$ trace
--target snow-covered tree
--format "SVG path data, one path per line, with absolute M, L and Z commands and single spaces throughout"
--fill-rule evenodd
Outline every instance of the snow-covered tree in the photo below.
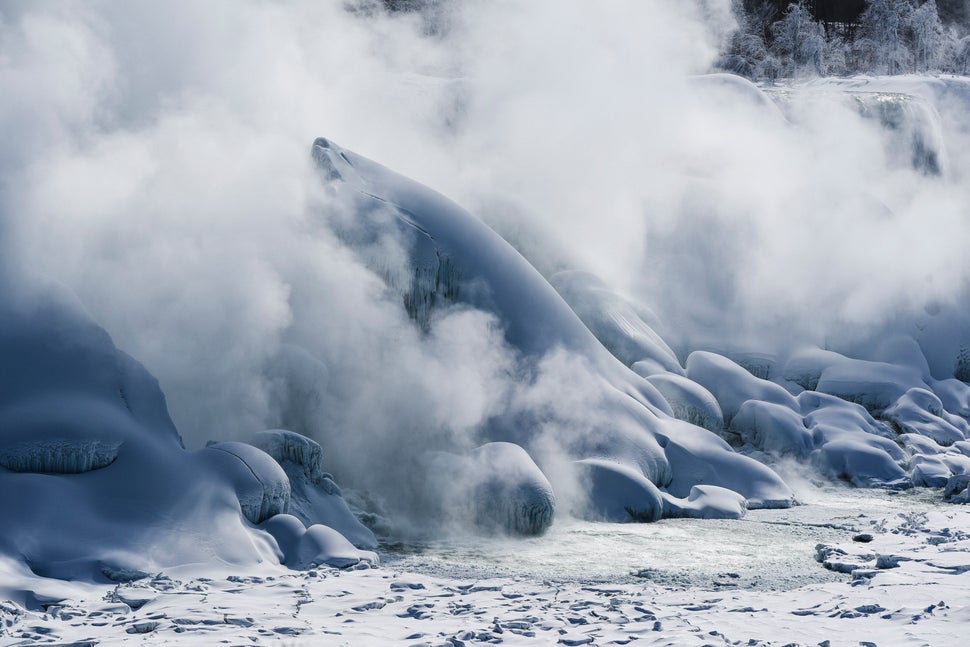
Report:
M 916 71 L 938 70 L 941 66 L 946 49 L 946 32 L 939 17 L 936 0 L 927 0 L 910 13 L 909 25 L 912 36 L 912 47 Z
M 905 39 L 905 32 L 914 8 L 907 0 L 870 0 L 861 17 L 860 37 L 856 42 L 856 49 L 869 72 L 888 74 L 897 74 L 910 69 L 911 53 Z
M 784 69 L 791 77 L 807 71 L 816 74 L 824 74 L 825 31 L 822 25 L 814 20 L 804 0 L 790 4 L 782 19 L 773 25 L 774 41 L 772 50 L 782 63 Z

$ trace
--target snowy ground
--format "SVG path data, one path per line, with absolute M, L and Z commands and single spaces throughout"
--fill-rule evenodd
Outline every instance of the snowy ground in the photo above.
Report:
M 595 644 L 704 645 L 963 645 L 970 616 L 967 589 L 970 578 L 970 509 L 933 503 L 925 491 L 896 494 L 835 490 L 817 494 L 809 504 L 790 510 L 754 511 L 743 521 L 674 520 L 645 525 L 556 524 L 545 539 L 513 542 L 474 540 L 404 552 L 385 551 L 384 567 L 357 571 L 326 569 L 302 572 L 267 569 L 257 573 L 206 575 L 187 569 L 136 582 L 109 586 L 36 579 L 6 568 L 0 583 L 0 645 L 70 644 L 81 645 L 192 643 L 327 645 Z M 869 543 L 852 540 L 863 533 L 873 536 Z M 815 561 L 819 552 L 830 568 Z

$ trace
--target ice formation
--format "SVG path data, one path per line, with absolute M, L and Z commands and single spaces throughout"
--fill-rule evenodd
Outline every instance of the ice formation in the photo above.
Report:
M 311 151 L 328 194 L 344 211 L 331 224 L 348 247 L 362 249 L 388 231 L 405 249 L 405 271 L 369 258 L 422 334 L 432 334 L 443 310 L 479 309 L 494 319 L 519 371 L 516 387 L 469 438 L 450 438 L 439 447 L 420 447 L 408 482 L 393 485 L 419 496 L 424 512 L 462 528 L 527 535 L 543 533 L 563 511 L 605 521 L 647 521 L 680 516 L 737 518 L 750 508 L 791 506 L 795 496 L 774 468 L 794 459 L 823 476 L 865 487 L 937 487 L 948 501 L 967 502 L 970 470 L 970 384 L 970 358 L 961 369 L 952 317 L 928 310 L 926 325 L 911 335 L 888 335 L 878 344 L 790 349 L 776 355 L 694 348 L 682 366 L 651 310 L 617 293 L 589 272 L 567 270 L 545 277 L 495 232 L 449 199 L 327 140 L 318 138 Z M 376 535 L 358 520 L 329 473 L 319 441 L 283 428 L 257 433 L 249 443 L 221 441 L 195 452 L 184 449 L 158 384 L 136 360 L 120 352 L 71 295 L 50 287 L 27 291 L 10 288 L 0 319 L 0 489 L 17 492 L 0 511 L 0 549 L 42 576 L 95 578 L 136 576 L 170 565 L 216 560 L 229 564 L 282 563 L 293 568 L 375 562 Z M 912 101 L 874 80 L 868 90 L 883 94 L 851 97 L 883 127 L 898 131 L 916 155 L 905 162 L 927 173 L 948 173 L 947 151 L 933 130 L 946 118 L 933 110 L 941 94 L 960 92 L 959 84 L 910 83 Z M 302 424 L 320 413 L 320 394 L 338 377 L 305 349 L 285 343 L 266 371 L 279 396 L 280 419 Z M 784 121 L 773 100 L 792 110 L 789 96 L 769 98 L 757 88 L 727 76 L 697 80 L 696 92 L 735 93 L 737 101 Z M 575 380 L 573 392 L 563 391 L 562 380 Z M 834 88 L 857 90 L 853 83 L 833 83 Z
M 280 560 L 275 539 L 252 525 L 286 512 L 291 489 L 286 473 L 270 456 L 252 445 L 227 441 L 196 452 L 186 451 L 168 415 L 165 400 L 154 378 L 132 358 L 117 350 L 106 332 L 95 324 L 68 291 L 55 286 L 7 286 L 0 314 L 0 443 L 0 491 L 14 493 L 0 512 L 0 550 L 41 576 L 71 579 L 135 579 L 164 568 L 192 563 L 255 564 Z M 352 558 L 374 560 L 317 525 L 309 538 L 301 541 L 296 562 L 344 563 Z
M 599 420 L 588 422 L 565 413 L 561 419 L 536 408 L 514 409 L 496 414 L 483 431 L 487 440 L 515 442 L 530 454 L 541 470 L 552 470 L 561 453 L 574 460 L 603 459 L 629 468 L 660 488 L 685 498 L 695 484 L 733 487 L 748 499 L 748 507 L 791 505 L 793 493 L 771 469 L 737 453 L 710 431 L 671 419 L 674 410 L 656 387 L 628 367 L 632 364 L 650 363 L 649 374 L 679 375 L 685 372 L 670 349 L 642 318 L 634 306 L 606 289 L 596 278 L 584 273 L 563 273 L 552 279 L 565 293 L 566 299 L 508 243 L 464 209 L 425 187 L 322 138 L 313 143 L 313 155 L 325 184 L 370 228 L 386 227 L 406 232 L 414 275 L 442 272 L 433 265 L 447 258 L 448 280 L 427 281 L 421 303 L 442 306 L 452 301 L 492 312 L 502 324 L 506 342 L 539 367 L 564 355 L 581 358 L 572 366 L 590 377 L 586 393 L 600 410 Z M 685 387 L 699 408 L 695 415 L 716 429 L 713 402 L 699 388 Z M 765 388 L 777 390 L 794 403 L 794 398 L 781 387 L 767 382 Z M 401 295 L 406 306 L 414 302 L 413 289 Z M 428 318 L 421 311 L 414 316 L 422 326 Z M 751 377 L 740 367 L 731 376 Z M 548 437 L 535 431 L 551 427 Z M 642 507 L 649 511 L 653 505 L 646 499 Z M 691 416 L 681 401 L 682 415 Z
M 332 475 L 323 471 L 323 452 L 319 444 L 309 438 L 288 430 L 268 430 L 257 433 L 251 440 L 252 444 L 269 454 L 282 468 L 288 478 L 291 490 L 288 512 L 308 527 L 315 524 L 325 525 L 336 530 L 358 548 L 373 549 L 377 547 L 377 541 L 372 531 L 362 524 L 350 509 Z
M 505 442 L 496 442 L 483 445 L 463 456 L 444 452 L 436 452 L 424 458 L 422 473 L 415 474 L 416 488 L 422 497 L 427 498 L 445 518 L 464 527 L 474 526 L 487 532 L 499 532 L 526 535 L 542 534 L 552 524 L 556 502 L 551 484 L 525 451 L 517 445 Z

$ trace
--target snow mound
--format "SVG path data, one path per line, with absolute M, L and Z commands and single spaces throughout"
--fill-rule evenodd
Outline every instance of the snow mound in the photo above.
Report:
M 377 540 L 373 533 L 356 518 L 343 497 L 340 489 L 330 474 L 323 471 L 323 452 L 319 444 L 312 440 L 295 432 L 277 429 L 259 432 L 253 436 L 251 443 L 272 457 L 281 467 L 289 479 L 291 494 L 287 511 L 307 526 L 318 524 L 326 525 L 338 531 L 357 548 L 373 549 L 377 547 Z
M 688 378 L 704 387 L 715 397 L 723 412 L 725 424 L 729 424 L 744 403 L 749 400 L 755 400 L 782 405 L 794 411 L 798 409 L 797 401 L 790 393 L 778 384 L 756 377 L 739 365 L 726 357 L 705 351 L 695 351 L 688 356 L 686 369 Z
M 232 441 L 226 442 L 210 442 L 205 449 L 212 452 L 220 452 L 236 459 L 245 469 L 234 469 L 236 492 L 243 515 L 254 524 L 258 524 L 275 515 L 287 512 L 289 506 L 291 491 L 289 479 L 281 467 L 265 452 L 249 444 Z
M 912 487 L 912 482 L 902 467 L 893 460 L 887 451 L 873 444 L 873 439 L 853 434 L 842 434 L 825 442 L 812 456 L 813 462 L 822 474 L 831 478 L 845 480 L 859 487 L 880 487 L 892 489 L 904 489 Z
M 648 382 L 657 389 L 670 405 L 673 416 L 679 419 L 704 428 L 720 436 L 724 430 L 723 415 L 719 404 L 712 394 L 699 384 L 681 375 L 670 373 L 661 373 L 645 376 Z M 632 367 L 637 372 L 639 362 Z
M 685 498 L 680 498 L 664 493 L 664 516 L 670 518 L 740 519 L 746 514 L 747 506 L 744 497 L 729 489 L 708 485 L 699 485 L 691 488 L 689 495 Z
M 748 400 L 741 407 L 737 414 L 732 420 L 729 430 L 731 434 L 736 435 L 742 444 L 750 445 L 759 450 L 775 456 L 790 455 L 804 460 L 814 449 L 814 441 L 811 433 L 806 427 L 802 416 L 786 406 L 755 400 Z
M 308 528 L 297 518 L 288 514 L 278 514 L 267 519 L 259 526 L 274 538 L 280 551 L 281 562 L 291 568 L 302 570 L 324 565 L 340 568 L 356 566 L 362 563 L 376 565 L 380 560 L 374 552 L 358 550 L 340 533 L 329 527 L 319 524 L 312 524 Z
M 445 518 L 464 527 L 473 526 L 486 531 L 525 535 L 537 535 L 542 533 L 552 524 L 555 508 L 555 499 L 552 486 L 524 449 L 517 445 L 505 442 L 497 442 L 484 445 L 463 456 L 444 452 L 436 452 L 426 458 L 424 494 L 435 500 Z
M 91 320 L 74 296 L 57 286 L 38 286 L 29 293 L 8 285 L 0 311 L 0 450 L 6 468 L 0 470 L 0 491 L 17 493 L 0 508 L 0 550 L 44 577 L 97 580 L 194 563 L 251 565 L 277 560 L 264 533 L 256 531 L 240 513 L 239 485 L 248 481 L 260 498 L 245 505 L 256 520 L 266 498 L 268 512 L 285 504 L 286 477 L 268 455 L 254 461 L 245 448 L 238 452 L 265 477 L 268 494 L 240 458 L 221 450 L 186 451 L 173 425 L 158 383 L 138 362 L 116 349 L 109 336 Z
M 694 486 L 711 485 L 731 490 L 746 499 L 748 509 L 788 507 L 794 503 L 794 493 L 774 471 L 750 457 L 733 452 L 724 440 L 701 428 L 679 421 L 672 420 L 665 423 L 664 445 L 666 454 L 671 466 L 673 477 L 665 490 L 675 497 L 687 497 Z
M 585 496 L 579 508 L 580 516 L 587 519 L 615 522 L 651 522 L 660 519 L 663 513 L 663 500 L 660 490 L 640 473 L 627 466 L 610 461 L 598 459 L 584 459 L 573 464 L 577 472 L 577 477 Z
M 967 424 L 966 420 L 946 412 L 939 397 L 925 388 L 912 388 L 907 391 L 890 407 L 883 412 L 883 416 L 904 434 L 912 434 L 924 436 L 945 447 L 952 445 L 956 442 L 966 440 Z

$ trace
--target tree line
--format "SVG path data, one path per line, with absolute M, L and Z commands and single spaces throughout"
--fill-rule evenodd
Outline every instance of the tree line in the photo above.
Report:
M 858 0 L 856 8 L 851 2 L 833 3 L 822 0 L 733 0 L 739 28 L 731 37 L 718 66 L 723 69 L 759 80 L 772 80 L 810 76 L 865 74 L 899 74 L 929 72 L 970 73 L 970 32 L 967 27 L 967 1 L 944 0 L 942 17 L 937 0 Z

